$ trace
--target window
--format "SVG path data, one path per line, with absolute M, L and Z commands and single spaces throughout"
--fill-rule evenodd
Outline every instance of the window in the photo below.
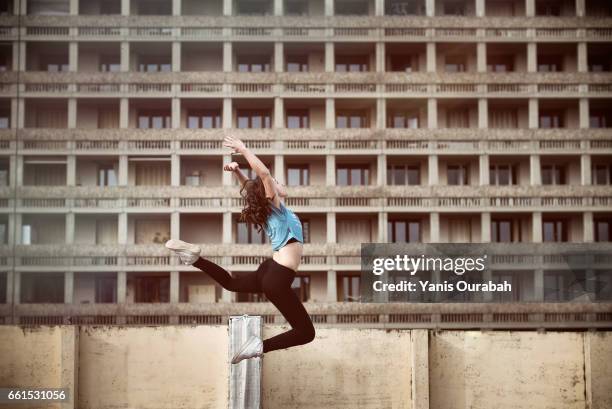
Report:
M 541 110 L 540 113 L 540 128 L 546 129 L 551 128 L 564 128 L 564 118 L 563 111 L 555 110 Z
M 309 177 L 309 164 L 301 164 L 299 165 L 289 165 L 287 169 L 287 186 L 306 186 L 310 184 Z
M 369 167 L 366 165 L 341 165 L 337 168 L 336 181 L 337 185 L 342 186 L 346 186 L 369 185 Z
M 267 0 L 245 0 L 237 2 L 237 15 L 262 15 L 271 14 L 270 5 L 271 2 Z
M 367 72 L 369 69 L 369 59 L 367 55 L 341 55 L 336 57 L 336 72 Z
M 204 110 L 202 111 L 189 111 L 187 118 L 187 127 L 190 129 L 208 129 L 221 128 L 221 114 L 219 110 Z
M 336 118 L 336 128 L 366 128 L 370 126 L 369 122 L 369 118 L 366 112 L 360 110 L 352 111 L 348 110 L 338 111 Z
M 467 64 L 466 63 L 466 59 L 464 56 L 454 55 L 450 55 L 445 57 L 445 71 L 450 73 L 465 72 Z
M 566 175 L 566 170 L 565 166 L 557 164 L 551 164 L 547 165 L 542 165 L 541 177 L 543 185 L 563 185 L 567 184 Z
M 66 57 L 59 55 L 57 56 L 41 56 L 40 62 L 42 70 L 49 72 L 69 72 L 69 65 Z
M 3 0 L 5 1 L 0 1 L 0 16 L 4 16 L 12 14 L 12 9 L 11 4 L 13 3 L 9 0 Z
M 402 164 L 398 165 L 391 165 L 387 166 L 387 185 L 420 185 L 421 180 L 420 171 L 420 167 L 417 165 L 409 165 Z
M 468 165 L 447 165 L 447 185 L 469 185 L 468 174 Z
M 394 111 L 388 118 L 388 128 L 404 128 L 415 129 L 419 128 L 419 120 L 418 112 L 410 112 Z
M 536 16 L 561 16 L 561 3 L 558 1 L 549 1 L 547 2 L 541 1 L 536 2 Z
M 103 15 L 120 15 L 121 13 L 121 1 L 104 0 L 100 2 L 100 14 Z
M 171 72 L 172 68 L 171 64 L 166 62 L 160 61 L 160 57 L 155 58 L 141 58 L 139 63 L 138 70 L 140 72 L 152 73 L 159 72 Z
M 464 2 L 460 1 L 448 1 L 444 3 L 443 4 L 443 14 L 445 15 L 449 15 L 462 16 L 466 15 L 466 11 Z
M 543 242 L 564 242 L 568 241 L 567 232 L 567 220 L 548 220 L 543 222 Z
M 505 108 L 503 109 L 491 109 L 489 115 L 489 127 L 491 128 L 514 129 L 518 128 L 518 110 L 514 108 Z
M 95 303 L 116 303 L 116 296 L 117 292 L 116 283 L 116 279 L 112 277 L 95 277 Z
M 262 55 L 255 55 L 253 56 L 240 56 L 237 58 L 238 66 L 238 72 L 270 72 L 270 60 L 268 56 Z
M 27 7 L 28 15 L 69 15 L 69 0 L 29 0 L 27 3 Z
M 8 129 L 10 126 L 10 112 L 7 110 L 0 110 L 0 129 Z
M 335 8 L 334 15 L 368 15 L 368 5 L 367 1 L 363 0 L 335 0 Z
M 166 111 L 153 111 L 145 112 L 143 111 L 138 113 L 138 129 L 157 129 L 170 128 L 170 114 Z
M 292 129 L 305 128 L 309 128 L 309 112 L 307 109 L 303 110 L 295 109 L 287 110 L 286 125 L 287 128 Z
M 308 16 L 308 2 L 304 1 L 288 0 L 285 5 L 285 14 L 289 16 Z
M 612 219 L 595 219 L 594 223 L 595 225 L 595 242 L 612 242 Z
M 62 273 L 21 273 L 21 299 L 16 301 L 23 303 L 64 303 L 64 279 Z
M 303 235 L 304 243 L 309 243 L 311 242 L 310 227 L 310 222 L 308 219 L 304 219 L 300 218 L 302 226 L 302 231 Z
M 518 184 L 517 173 L 517 166 L 510 164 L 494 164 L 489 167 L 490 185 L 514 185 Z
M 271 128 L 271 117 L 269 111 L 263 110 L 239 110 L 237 114 L 238 128 L 241 129 L 252 129 Z
M 491 242 L 513 242 L 520 241 L 521 232 L 520 229 L 521 228 L 520 223 L 516 222 L 512 220 L 504 220 L 502 219 L 498 220 L 491 220 Z
M 589 71 L 594 72 L 604 72 L 612 70 L 612 59 L 606 56 L 593 55 L 589 55 L 588 58 Z
M 117 57 L 113 56 L 101 56 L 100 61 L 100 71 L 103 72 L 119 72 L 121 68 L 120 62 L 119 62 Z
M 412 66 L 412 56 L 408 55 L 390 55 L 390 63 L 391 71 L 398 72 L 410 72 L 417 71 L 417 68 Z
M 595 110 L 590 113 L 589 124 L 590 128 L 605 128 L 612 127 L 612 115 L 610 112 L 602 110 Z
M 575 281 L 575 277 L 572 277 L 565 272 L 556 272 L 546 271 L 544 274 L 544 302 L 555 302 L 564 301 L 569 298 L 569 288 L 571 283 Z
M 539 55 L 538 58 L 538 72 L 558 72 L 563 71 L 563 56 L 557 55 Z
M 291 287 L 293 291 L 302 302 L 307 302 L 310 298 L 310 276 L 304 275 L 297 275 L 293 280 Z
M 12 62 L 11 58 L 12 54 L 12 49 L 10 45 L 4 44 L 0 44 L 0 72 L 3 72 L 10 71 L 12 67 L 11 68 Z
M 166 303 L 169 302 L 169 276 L 139 276 L 134 278 L 134 303 L 158 303 L 162 302 Z
M 352 275 L 340 274 L 338 277 L 338 301 L 343 302 L 348 302 L 359 301 L 360 297 L 360 276 L 356 275 Z
M 264 230 L 262 229 L 258 233 L 256 226 L 246 222 L 238 221 L 237 224 L 237 244 L 266 244 L 266 235 Z
M 113 164 L 98 164 L 98 181 L 97 186 L 117 186 L 117 175 L 115 170 Z
M 1 222 L 0 225 L 0 244 L 7 244 L 7 231 L 8 227 L 6 223 L 5 222 Z
M 164 0 L 147 0 L 145 1 L 141 1 L 137 3 L 139 15 L 158 15 L 156 16 L 165 15 L 172 15 L 172 3 Z
M 454 108 L 446 110 L 446 128 L 469 128 L 469 110 L 465 108 Z
M 309 69 L 308 64 L 308 59 L 307 55 L 289 55 L 286 57 L 287 61 L 287 69 L 286 67 L 287 72 L 308 72 Z
M 387 15 L 423 15 L 424 13 L 423 3 L 421 1 L 409 0 L 388 0 L 385 4 L 386 8 L 385 13 Z
M 387 241 L 391 243 L 408 243 L 421 242 L 421 222 L 417 220 L 394 220 L 388 222 Z
M 592 166 L 592 185 L 612 185 L 612 165 L 606 164 L 596 164 Z
M 495 55 L 491 56 L 488 56 L 488 61 L 487 68 L 488 72 L 510 72 L 514 71 L 514 60 L 512 56 L 508 55 Z

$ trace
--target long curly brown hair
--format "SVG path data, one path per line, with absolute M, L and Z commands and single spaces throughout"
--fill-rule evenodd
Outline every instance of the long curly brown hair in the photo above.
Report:
M 245 206 L 242 210 L 240 216 L 240 220 L 256 226 L 258 233 L 267 225 L 267 219 L 272 212 L 270 204 L 266 197 L 264 185 L 260 177 L 258 176 L 253 179 L 247 180 L 240 189 L 240 194 L 245 200 Z

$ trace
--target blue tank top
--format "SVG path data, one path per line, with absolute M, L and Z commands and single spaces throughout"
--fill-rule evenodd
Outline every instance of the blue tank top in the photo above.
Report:
M 267 224 L 264 229 L 269 238 L 274 251 L 278 250 L 284 246 L 292 237 L 303 243 L 303 235 L 302 226 L 300 221 L 293 211 L 289 209 L 281 202 L 280 205 L 280 210 L 271 203 L 272 212 L 267 220 Z

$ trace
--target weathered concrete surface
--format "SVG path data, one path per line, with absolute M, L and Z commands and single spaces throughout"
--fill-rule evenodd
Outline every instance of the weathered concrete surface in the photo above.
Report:
M 5 387 L 34 388 L 65 388 L 69 389 L 70 402 L 47 404 L 43 408 L 60 409 L 74 408 L 74 393 L 77 388 L 76 381 L 76 367 L 77 359 L 76 352 L 77 334 L 78 328 L 71 326 L 45 326 L 29 328 L 21 328 L 17 326 L 0 326 L 0 386 Z M 32 405 L 20 403 L 17 407 L 25 409 L 41 407 L 39 405 Z M 8 407 L 8 405 L 0 405 L 0 407 Z
M 80 335 L 79 409 L 115 409 L 119 408 L 140 409 L 219 409 L 228 407 L 228 334 L 226 326 L 161 326 L 157 327 L 82 327 Z
M 598 332 L 594 333 L 585 333 L 585 368 L 587 371 L 587 380 L 591 387 L 587 389 L 587 399 L 589 399 L 592 409 L 608 409 L 612 408 L 612 332 Z
M 404 409 L 411 408 L 411 347 L 410 331 L 359 329 L 318 329 L 315 341 L 309 344 L 285 350 L 273 351 L 265 356 L 263 367 L 263 407 L 267 409 L 324 409 L 341 408 Z M 271 337 L 289 328 L 264 326 L 264 336 Z
M 585 381 L 583 343 L 583 333 L 562 333 L 512 332 L 446 331 L 430 335 L 430 406 L 436 409 L 504 409 L 585 409 Z

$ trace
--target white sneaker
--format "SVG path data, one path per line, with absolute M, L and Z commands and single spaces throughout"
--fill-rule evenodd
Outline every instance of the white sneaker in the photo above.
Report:
M 187 265 L 193 264 L 200 256 L 201 248 L 197 245 L 174 239 L 170 239 L 165 243 L 165 247 L 177 253 L 182 262 Z
M 252 336 L 247 342 L 245 342 L 238 352 L 233 356 L 231 363 L 236 364 L 245 359 L 256 357 L 261 357 L 263 354 L 263 344 L 262 339 L 256 336 Z

